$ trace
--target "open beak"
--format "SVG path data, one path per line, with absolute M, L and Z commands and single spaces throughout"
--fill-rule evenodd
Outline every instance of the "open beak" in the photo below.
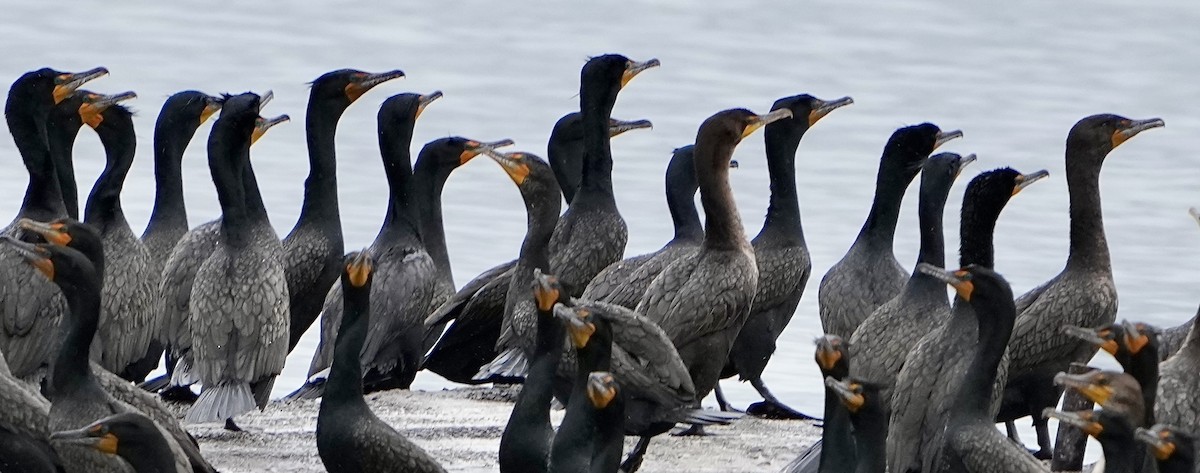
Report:
M 440 91 L 435 91 L 429 94 L 426 94 L 419 97 L 418 102 L 416 117 L 420 118 L 419 117 L 423 112 L 426 107 L 433 102 L 443 97 L 444 94 Z
M 610 125 L 609 129 L 611 138 L 632 130 L 648 128 L 652 128 L 653 124 L 648 120 L 644 120 L 626 121 L 610 118 Z
M 936 137 L 933 149 L 937 149 L 947 142 L 955 139 L 963 137 L 963 132 L 960 130 L 954 130 L 950 131 L 939 131 Z
M 349 281 L 353 287 L 362 287 L 366 284 L 373 269 L 373 262 L 365 248 L 363 249 L 348 263 L 346 269 Z
M 352 102 L 356 100 L 372 88 L 384 82 L 405 76 L 404 72 L 399 70 L 393 70 L 388 72 L 368 74 L 360 77 L 346 85 L 344 91 L 348 99 Z
M 55 78 L 55 85 L 53 91 L 53 97 L 56 104 L 70 96 L 76 90 L 86 83 L 90 81 L 108 74 L 109 72 L 105 67 L 98 67 L 85 72 L 61 74 Z
M 109 95 L 93 94 L 89 94 L 79 108 L 78 112 L 83 122 L 88 124 L 90 127 L 95 128 L 101 124 L 103 120 L 102 113 L 111 106 L 122 101 L 129 100 L 137 97 L 136 93 L 129 91 L 117 94 Z
M 1058 411 L 1053 408 L 1047 408 L 1043 410 L 1043 417 L 1048 419 L 1052 418 L 1073 426 L 1093 437 L 1098 437 L 1103 431 L 1103 426 L 1098 422 L 1094 421 L 1094 412 L 1086 410 L 1075 412 L 1066 412 Z
M 1119 146 L 1129 139 L 1146 130 L 1165 126 L 1165 122 L 1159 118 L 1152 118 L 1141 120 L 1131 120 L 1126 123 L 1112 135 L 1112 147 L 1115 148 Z
M 257 142 L 268 130 L 277 125 L 284 122 L 290 121 L 290 117 L 285 114 L 269 119 L 258 117 L 256 121 L 255 127 L 252 133 L 251 144 Z
M 45 250 L 34 244 L 21 241 L 9 235 L 3 235 L 2 241 L 11 246 L 20 254 L 25 261 L 43 273 L 49 279 L 53 282 L 55 275 L 54 263 L 50 260 Z
M 1063 386 L 1074 389 L 1082 394 L 1094 403 L 1102 405 L 1106 404 L 1113 394 L 1113 390 L 1109 387 L 1092 382 L 1092 377 L 1100 372 L 1097 371 L 1079 374 L 1070 374 L 1061 372 L 1054 376 L 1054 385 Z
M 223 104 L 223 99 L 217 97 L 209 96 L 206 99 L 206 105 L 200 116 L 200 124 L 202 124 L 219 111 Z
M 80 429 L 56 432 L 51 434 L 50 440 L 54 442 L 87 446 L 104 453 L 113 455 L 117 454 L 118 439 L 112 432 L 101 435 L 96 432 L 94 427 L 85 427 Z
M 472 159 L 480 154 L 494 152 L 499 148 L 515 145 L 514 141 L 510 139 L 504 139 L 492 142 L 481 142 L 472 140 L 467 143 L 466 148 L 460 155 L 459 159 L 461 165 L 465 164 Z
M 561 303 L 556 303 L 553 308 L 555 316 L 563 321 L 573 345 L 577 348 L 582 348 L 586 346 L 591 336 L 595 331 L 595 326 L 586 319 L 590 316 L 589 312 L 574 309 Z
M 973 284 L 969 279 L 969 274 L 966 270 L 950 271 L 936 267 L 927 263 L 920 263 L 916 269 L 922 273 L 940 280 L 953 287 L 963 300 L 970 301 L 974 289 Z
M 653 58 L 644 62 L 629 61 L 622 76 L 621 83 L 622 88 L 638 74 L 650 68 L 661 66 L 660 60 Z
M 810 127 L 822 118 L 831 112 L 841 107 L 853 104 L 854 102 L 852 98 L 848 96 L 830 101 L 820 101 L 818 98 L 818 103 L 810 112 L 808 118 L 808 123 Z
M 781 109 L 775 110 L 765 115 L 760 115 L 753 117 L 745 128 L 742 134 L 743 139 L 756 131 L 766 125 L 779 120 L 787 118 L 792 118 L 793 114 L 790 109 Z
M 588 374 L 587 391 L 587 395 L 593 406 L 597 409 L 602 409 L 607 407 L 616 396 L 617 390 L 615 379 L 612 374 L 608 372 L 599 371 Z
M 1049 176 L 1049 172 L 1046 170 L 1040 170 L 1029 174 L 1023 174 L 1016 177 L 1016 184 L 1013 190 L 1012 195 L 1014 196 L 1030 185 Z
M 273 100 L 274 95 L 272 90 L 267 90 L 264 94 L 260 95 L 259 102 L 259 112 L 261 115 L 261 112 L 269 102 Z
M 66 232 L 61 231 L 62 225 L 54 223 L 45 223 L 39 222 L 26 218 L 21 218 L 18 222 L 18 226 L 24 230 L 34 232 L 40 235 L 48 242 L 60 246 L 68 246 L 72 239 L 70 235 Z

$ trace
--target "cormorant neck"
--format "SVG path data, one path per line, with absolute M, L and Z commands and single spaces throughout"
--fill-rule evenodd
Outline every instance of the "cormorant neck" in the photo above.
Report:
M 195 126 L 160 120 L 156 125 L 154 139 L 154 157 L 156 190 L 154 203 L 146 234 L 161 231 L 176 231 L 182 233 L 188 229 L 188 224 L 182 184 L 181 162 L 187 147 L 194 135 L 199 124 Z
M 163 473 L 175 472 L 177 468 L 175 464 L 173 455 L 167 442 L 161 435 L 149 435 L 138 439 L 137 447 L 131 449 L 123 444 L 119 444 L 120 456 L 128 462 L 135 472 L 140 473 L 144 472 Z
M 944 188 L 930 189 L 922 188 L 919 205 L 920 245 L 918 264 L 923 262 L 939 267 L 945 267 L 944 230 L 943 221 L 944 211 L 950 189 L 948 185 Z
M 998 217 L 998 213 L 986 216 L 980 214 L 977 202 L 969 200 L 964 203 L 960 228 L 960 267 L 964 267 L 974 264 L 989 268 L 994 268 L 994 230 Z
M 414 237 L 418 236 L 417 210 L 412 193 L 413 173 L 410 150 L 413 128 L 411 123 L 407 124 L 392 124 L 388 126 L 380 126 L 379 135 L 379 143 L 386 176 L 390 190 L 387 214 L 383 225 L 384 231 L 405 233 Z
M 610 91 L 598 90 L 586 86 L 581 88 L 581 106 L 583 134 L 583 165 L 577 197 L 585 195 L 600 197 L 605 202 L 614 202 L 611 172 L 613 165 L 611 153 L 609 124 L 612 110 L 615 104 L 618 89 Z
M 257 183 L 256 174 L 253 168 L 253 164 L 249 158 L 249 148 L 244 151 L 245 156 L 243 166 L 242 176 L 246 203 L 246 215 L 251 221 L 258 222 L 269 222 L 266 208 L 262 196 L 260 188 Z
M 819 471 L 848 471 L 857 464 L 856 449 L 848 411 L 842 403 L 839 396 L 831 388 L 825 387 L 824 426 L 822 436 L 822 453 L 819 464 Z
M 106 152 L 106 166 L 97 180 L 89 196 L 85 210 L 85 222 L 94 225 L 103 232 L 108 231 L 108 225 L 125 221 L 120 198 L 121 191 L 135 155 L 136 143 L 131 117 L 123 113 L 105 113 L 106 119 L 99 127 L 97 131 Z
M 454 287 L 444 228 L 441 198 L 445 183 L 454 168 L 446 166 L 439 166 L 433 158 L 422 160 L 419 156 L 413 171 L 413 193 L 418 205 L 418 217 L 421 240 L 438 270 L 440 279 Z
M 89 366 L 90 348 L 98 326 L 100 310 L 99 286 L 91 288 L 75 288 L 76 290 L 63 291 L 68 307 L 65 332 L 61 347 L 56 357 L 50 378 L 51 400 L 62 394 L 78 389 L 86 383 L 93 381 Z
M 561 205 L 557 191 L 553 189 L 543 189 L 535 195 L 526 197 L 525 202 L 527 213 L 527 233 L 520 250 L 518 262 L 518 276 L 513 278 L 509 291 L 524 294 L 528 294 L 529 282 L 532 278 L 532 270 L 536 267 L 548 272 L 550 266 L 548 251 L 548 246 L 555 227 L 557 223 Z
M 1102 158 L 1087 156 L 1087 151 L 1081 151 L 1068 147 L 1067 151 L 1066 168 L 1070 205 L 1070 248 L 1067 265 L 1069 268 L 1090 269 L 1111 272 L 1111 262 L 1103 222 L 1099 183 L 1100 165 Z
M 250 143 L 250 132 L 240 133 L 233 124 L 217 124 L 221 127 L 215 127 L 208 144 L 209 165 L 222 211 L 221 222 L 222 240 L 235 247 L 243 247 L 249 242 L 249 218 L 246 206 L 246 190 L 247 182 L 243 180 L 243 156 L 247 156 Z
M 735 144 L 715 146 L 698 143 L 695 149 L 695 163 L 702 205 L 706 214 L 704 249 L 732 250 L 746 247 L 747 243 L 742 224 L 728 180 L 729 164 Z
M 795 157 L 803 132 L 792 136 L 777 132 L 773 126 L 764 130 L 765 136 L 767 164 L 770 178 L 770 200 L 762 232 L 776 233 L 781 236 L 794 238 L 799 245 L 805 243 L 801 223 L 795 175 Z
M 877 447 L 886 445 L 889 417 L 889 413 L 877 407 L 864 406 L 858 414 L 852 414 L 854 421 L 854 438 L 856 444 L 865 448 L 857 448 L 857 473 L 874 473 L 886 471 L 886 460 L 885 449 Z
M 547 146 L 547 157 L 565 200 L 569 205 L 580 188 L 583 171 L 583 159 L 584 153 L 582 140 L 571 140 L 553 132 Z
M 337 124 L 346 107 L 325 104 L 321 101 L 310 97 L 306 115 L 306 134 L 309 157 L 310 172 L 305 182 L 305 194 L 298 224 L 312 222 L 340 226 L 340 216 L 337 192 L 335 137 Z
M 698 183 L 696 174 L 694 157 L 690 152 L 672 158 L 668 166 L 665 181 L 666 197 L 668 208 L 672 218 L 674 229 L 673 243 L 682 242 L 701 242 L 704 237 L 704 230 L 695 203 L 695 195 L 698 189 Z
M 73 164 L 73 148 L 80 130 L 83 124 L 78 114 L 73 111 L 64 113 L 56 108 L 51 114 L 46 127 L 47 141 L 59 189 L 67 216 L 79 219 L 79 204 L 78 191 Z
M 909 172 L 896 162 L 902 160 L 902 157 L 885 155 L 880 165 L 877 177 L 876 188 L 873 203 L 867 218 L 856 240 L 856 245 L 860 242 L 870 244 L 882 249 L 891 251 L 893 247 L 894 237 L 902 201 L 906 189 L 917 173 Z
M 960 419 L 965 422 L 986 418 L 990 422 L 991 418 L 988 414 L 992 389 L 999 366 L 1010 338 L 1016 316 L 1015 309 L 1011 303 L 987 303 L 977 304 L 956 300 L 956 304 L 973 312 L 978 326 L 978 345 L 966 372 L 951 410 L 951 418 Z
M 55 173 L 55 166 L 46 143 L 47 137 L 44 117 L 29 116 L 24 113 L 6 113 L 6 121 L 29 174 L 29 183 L 18 216 L 45 222 L 67 215 L 58 179 Z
M 1158 348 L 1152 343 L 1146 346 L 1137 354 L 1132 357 L 1130 361 L 1132 366 L 1125 370 L 1136 378 L 1141 388 L 1145 413 L 1142 427 L 1148 428 L 1156 424 L 1154 412 L 1159 375 L 1159 361 Z
M 353 404 L 365 404 L 362 394 L 363 389 L 361 360 L 359 356 L 366 338 L 369 322 L 369 290 L 362 288 L 352 288 L 344 285 L 343 291 L 345 295 L 343 299 L 344 312 L 335 343 L 333 362 L 326 383 L 322 404 L 329 403 L 334 406 Z
M 1118 429 L 1105 429 L 1100 439 L 1098 439 L 1104 453 L 1105 464 L 1104 473 L 1140 473 L 1145 451 L 1134 438 L 1132 430 Z

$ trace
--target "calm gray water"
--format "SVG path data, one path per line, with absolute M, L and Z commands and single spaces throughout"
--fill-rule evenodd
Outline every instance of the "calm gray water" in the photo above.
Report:
M 949 254 L 957 254 L 957 207 L 967 180 L 982 170 L 1009 165 L 1025 172 L 1048 168 L 1051 178 L 1028 189 L 1010 204 L 997 228 L 997 267 L 1021 293 L 1058 273 L 1066 259 L 1068 222 L 1062 153 L 1065 133 L 1078 118 L 1111 111 L 1135 118 L 1163 117 L 1168 126 L 1136 137 L 1111 155 L 1102 177 L 1107 227 L 1121 300 L 1120 316 L 1171 326 L 1194 314 L 1200 268 L 1190 256 L 1200 248 L 1200 232 L 1185 210 L 1200 202 L 1195 138 L 1200 130 L 1194 75 L 1200 72 L 1193 47 L 1200 42 L 1200 8 L 1188 2 L 1046 2 L 1022 0 L 997 4 L 897 1 L 728 2 L 701 6 L 682 0 L 611 4 L 469 1 L 436 7 L 375 6 L 356 2 L 287 2 L 73 2 L 70 10 L 39 2 L 5 5 L 1 28 L 0 80 L 7 83 L 26 71 L 46 65 L 69 71 L 105 65 L 113 74 L 89 85 L 99 92 L 137 91 L 139 150 L 125 188 L 124 205 L 134 230 L 141 233 L 153 202 L 152 135 L 154 118 L 168 94 L 192 88 L 212 93 L 275 90 L 268 114 L 289 113 L 295 121 L 273 129 L 252 151 L 266 203 L 280 236 L 288 233 L 299 213 L 307 167 L 303 123 L 308 81 L 333 68 L 351 67 L 372 71 L 402 68 L 409 78 L 382 85 L 359 100 L 341 120 L 338 137 L 340 197 L 347 249 L 365 246 L 375 237 L 385 209 L 386 189 L 375 141 L 375 114 L 381 101 L 397 92 L 442 90 L 447 95 L 424 112 L 415 132 L 415 144 L 454 134 L 482 140 L 514 138 L 519 148 L 541 154 L 554 120 L 578 107 L 578 71 L 589 55 L 618 51 L 635 59 L 660 58 L 663 66 L 640 75 L 622 94 L 613 116 L 654 121 L 655 130 L 630 133 L 613 141 L 615 188 L 630 234 L 627 256 L 657 250 L 671 235 L 661 177 L 672 149 L 691 142 L 699 122 L 716 111 L 737 106 L 765 112 L 776 98 L 805 92 L 827 99 L 851 94 L 857 103 L 827 117 L 807 135 L 797 158 L 797 178 L 815 275 L 764 379 L 781 398 L 808 412 L 821 412 L 822 388 L 812 357 L 812 339 L 820 333 L 815 294 L 820 277 L 848 248 L 868 211 L 881 146 L 896 127 L 927 121 L 966 132 L 944 150 L 979 153 L 979 161 L 965 172 L 951 196 L 946 219 Z M 457 284 L 516 254 L 525 226 L 524 209 L 512 182 L 487 159 L 477 159 L 454 173 L 444 195 L 448 240 Z M 769 196 L 761 133 L 738 147 L 739 168 L 731 177 L 748 235 L 758 232 Z M 193 226 L 220 214 L 203 153 L 203 127 L 184 161 L 187 204 Z M 11 140 L 0 139 L 9 171 L 0 175 L 0 215 L 15 214 L 27 181 Z M 85 193 L 103 166 L 103 152 L 93 132 L 83 131 L 75 149 L 80 186 Z M 896 243 L 897 256 L 907 264 L 914 262 L 918 243 L 915 188 L 905 203 Z M 312 330 L 289 360 L 275 393 L 281 396 L 301 383 L 319 336 Z M 750 386 L 727 382 L 726 388 L 737 405 L 757 400 Z M 422 373 L 415 387 L 434 390 L 447 384 L 435 375 Z M 1098 363 L 1115 366 L 1106 355 Z

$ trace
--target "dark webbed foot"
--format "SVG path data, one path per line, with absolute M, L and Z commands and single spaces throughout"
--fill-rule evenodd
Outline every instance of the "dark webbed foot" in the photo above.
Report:
M 683 437 L 684 436 L 706 436 L 708 435 L 705 431 L 703 426 L 694 424 L 689 427 L 685 429 L 671 434 L 673 436 Z
M 721 411 L 726 412 L 730 412 L 745 413 L 745 411 L 738 410 L 737 408 L 733 407 L 731 403 L 729 403 L 725 397 L 723 392 L 719 384 L 714 390 L 714 394 L 717 402 Z
M 243 429 L 236 425 L 232 418 L 226 419 L 224 429 L 233 432 L 243 432 Z
M 750 405 L 746 411 L 750 415 L 762 418 L 784 420 L 820 420 L 818 418 L 804 414 L 776 401 L 760 401 Z
M 641 437 L 638 442 L 620 466 L 620 473 L 634 473 L 639 469 L 642 463 L 650 441 L 651 437 Z

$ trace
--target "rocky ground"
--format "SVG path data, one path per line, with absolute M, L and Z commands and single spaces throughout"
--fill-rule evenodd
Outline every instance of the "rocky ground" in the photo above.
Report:
M 496 457 L 500 436 L 511 410 L 514 390 L 491 388 L 464 388 L 440 391 L 393 391 L 368 396 L 368 402 L 377 415 L 434 456 L 451 472 L 497 472 Z M 664 435 L 654 439 L 641 472 L 778 472 L 821 434 L 811 422 L 767 420 L 745 417 L 728 426 L 709 427 L 707 437 L 672 437 Z M 235 433 L 223 430 L 220 425 L 193 425 L 188 428 L 198 439 L 204 456 L 221 472 L 324 472 L 316 450 L 314 435 L 319 401 L 288 402 L 274 402 L 261 412 L 236 419 L 245 432 Z M 553 423 L 561 421 L 562 413 L 561 409 L 552 413 Z M 627 439 L 627 449 L 633 446 L 634 439 Z

